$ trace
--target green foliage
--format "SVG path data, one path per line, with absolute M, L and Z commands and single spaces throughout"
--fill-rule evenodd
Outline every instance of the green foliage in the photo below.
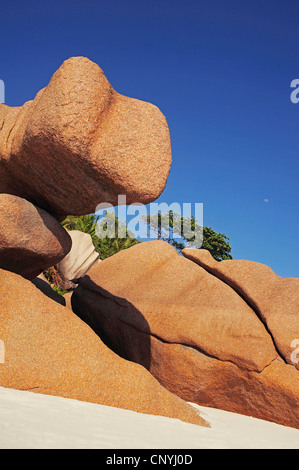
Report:
M 90 234 L 95 249 L 99 254 L 99 258 L 102 260 L 111 256 L 122 250 L 123 250 L 140 242 L 136 239 L 135 239 L 132 233 L 127 230 L 126 224 L 120 222 L 113 212 L 107 212 L 100 221 L 100 217 L 93 214 L 78 216 L 67 216 L 65 220 L 60 224 L 67 230 L 76 230 Z M 69 291 L 63 289 L 63 283 L 59 273 L 56 267 L 52 266 L 43 272 L 43 273 L 54 291 L 61 295 L 65 294 Z
M 60 281 L 60 277 L 58 272 L 56 268 L 53 266 L 43 271 L 43 274 L 49 283 L 52 289 L 62 296 L 68 292 L 68 290 L 66 290 L 62 289 L 59 285 Z
M 128 248 L 140 242 L 127 229 L 126 224 L 120 222 L 113 212 L 107 211 L 105 215 L 101 218 L 95 214 L 78 216 L 68 216 L 62 223 L 63 227 L 69 230 L 78 230 L 90 234 L 96 251 L 99 253 L 99 258 L 103 260 L 115 254 L 120 251 Z
M 66 290 L 63 290 L 58 286 L 54 284 L 50 286 L 53 287 L 51 288 L 59 294 L 59 295 L 63 296 L 70 291 Z
M 179 252 L 184 248 L 194 246 L 195 236 L 196 231 L 203 235 L 201 248 L 208 250 L 217 261 L 232 259 L 231 250 L 228 237 L 224 234 L 216 232 L 210 227 L 203 227 L 202 232 L 194 216 L 186 218 L 170 211 L 169 215 L 160 213 L 156 214 L 157 220 L 149 215 L 144 219 L 152 233 L 154 233 L 158 239 L 166 241 L 176 248 Z M 68 230 L 78 230 L 90 234 L 96 251 L 99 253 L 99 258 L 103 260 L 111 256 L 140 242 L 128 230 L 126 224 L 120 222 L 113 212 L 107 211 L 105 215 L 101 218 L 95 214 L 79 216 L 68 216 L 61 224 Z M 181 237 L 178 242 L 178 237 Z
M 97 242 L 96 229 L 97 218 L 94 214 L 92 215 L 73 216 L 71 215 L 66 217 L 66 219 L 60 224 L 67 230 L 76 230 L 87 233 L 91 236 L 94 246 Z
M 219 261 L 227 259 L 232 259 L 231 251 L 231 247 L 228 241 L 229 239 L 226 235 L 216 232 L 210 227 L 200 227 L 194 216 L 186 218 L 171 211 L 169 213 L 165 214 L 158 213 L 153 217 L 149 215 L 144 219 L 152 233 L 156 235 L 158 239 L 166 241 L 173 246 L 180 252 L 184 248 L 191 247 L 195 247 L 195 241 L 201 242 L 201 248 L 209 251 L 215 260 Z M 178 237 L 182 237 L 183 241 L 178 241 Z M 198 235 L 196 240 L 195 233 Z
M 217 261 L 233 259 L 231 252 L 231 247 L 228 241 L 226 241 L 230 239 L 224 234 L 215 232 L 211 227 L 203 227 L 203 241 L 202 248 L 208 250 Z

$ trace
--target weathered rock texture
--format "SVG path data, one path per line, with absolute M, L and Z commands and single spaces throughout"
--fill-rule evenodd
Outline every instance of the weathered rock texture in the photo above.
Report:
M 15 272 L 28 279 L 32 279 L 39 275 L 43 270 L 58 262 L 67 255 L 71 248 L 72 241 L 67 232 L 55 219 L 43 210 L 33 205 L 24 199 L 8 194 L 0 194 L 0 219 L 1 223 L 0 232 L 0 268 Z
M 77 215 L 94 212 L 98 203 L 107 202 L 117 206 L 119 195 L 127 195 L 127 204 L 134 202 L 147 203 L 157 198 L 164 189 L 171 164 L 171 148 L 168 126 L 165 118 L 156 106 L 118 94 L 111 86 L 100 67 L 84 57 L 74 57 L 66 60 L 53 76 L 48 86 L 40 91 L 33 101 L 26 102 L 21 108 L 11 108 L 0 103 L 0 192 L 10 193 L 25 198 L 59 218 L 69 214 Z
M 72 305 L 75 312 L 88 322 L 107 344 L 124 357 L 143 365 L 167 388 L 186 400 L 253 416 L 299 428 L 299 373 L 293 366 L 286 364 L 279 354 L 269 332 L 256 313 L 234 289 L 193 262 L 178 255 L 175 249 L 166 243 L 157 241 L 139 244 L 107 259 L 88 272 L 72 295 Z
M 68 233 L 72 241 L 72 246 L 69 252 L 56 266 L 60 274 L 64 280 L 76 282 L 87 273 L 88 270 L 95 264 L 100 262 L 99 255 L 95 250 L 91 236 L 87 233 L 76 230 L 68 231 Z
M 171 417 L 195 424 L 206 425 L 206 423 L 193 408 L 161 386 L 148 371 L 139 365 L 127 361 L 119 357 L 105 346 L 97 335 L 69 309 L 58 304 L 41 293 L 32 283 L 13 273 L 0 270 L 0 296 L 1 300 L 0 311 L 0 337 L 5 345 L 5 363 L 0 365 L 0 386 L 75 399 L 133 410 L 139 412 Z
M 212 274 L 233 288 L 251 307 L 256 313 L 264 324 L 271 335 L 275 345 L 280 354 L 286 362 L 299 368 L 299 364 L 292 361 L 292 353 L 294 349 L 291 345 L 293 340 L 299 338 L 299 279 L 295 278 L 284 278 L 275 274 L 272 269 L 265 265 L 258 263 L 245 260 L 226 260 L 219 262 L 215 261 L 211 255 L 207 250 L 185 249 L 182 252 L 185 257 L 195 262 Z

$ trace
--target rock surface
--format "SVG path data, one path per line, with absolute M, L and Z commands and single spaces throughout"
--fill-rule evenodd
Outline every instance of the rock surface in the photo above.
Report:
M 100 265 L 90 270 L 71 297 L 74 311 L 86 321 L 100 335 L 106 343 L 125 358 L 144 365 L 167 388 L 186 400 L 205 405 L 245 414 L 299 428 L 299 375 L 294 367 L 286 364 L 277 352 L 271 336 L 255 312 L 234 289 L 193 262 L 178 255 L 175 249 L 166 243 L 157 241 L 139 244 L 103 261 Z
M 71 300 L 73 292 L 69 292 L 63 295 L 64 305 L 71 310 L 72 310 L 72 305 Z
M 171 164 L 171 147 L 168 126 L 165 118 L 156 106 L 118 94 L 111 86 L 100 67 L 84 57 L 74 57 L 65 61 L 55 73 L 47 87 L 41 90 L 32 101 L 28 101 L 20 108 L 11 108 L 0 103 L 0 192 L 10 193 L 24 198 L 59 218 L 69 215 L 81 215 L 95 212 L 97 204 L 105 202 L 117 205 L 119 195 L 126 195 L 128 204 L 135 202 L 147 203 L 156 199 L 164 189 Z
M 294 349 L 291 342 L 299 338 L 299 279 L 293 278 L 283 278 L 275 274 L 268 266 L 255 262 L 244 260 L 224 260 L 220 262 L 216 261 L 207 250 L 185 249 L 181 252 L 185 257 L 195 262 L 230 286 L 243 297 L 263 322 L 270 333 L 277 349 L 286 362 L 298 368 L 299 368 L 299 363 L 294 363 L 292 359 L 292 353 Z
M 0 239 L 0 268 L 8 270 L 19 274 L 28 279 L 33 279 L 37 276 L 45 269 L 58 262 L 67 255 L 71 248 L 72 242 L 66 230 L 58 223 L 56 219 L 43 210 L 33 205 L 24 199 L 8 194 L 0 194 L 0 218 L 1 222 Z
M 68 233 L 72 241 L 72 246 L 69 252 L 60 262 L 55 265 L 64 280 L 69 281 L 77 282 L 80 278 L 84 276 L 91 267 L 99 262 L 99 254 L 95 250 L 91 236 L 87 233 L 76 230 L 70 230 Z
M 48 297 L 61 305 L 66 306 L 66 301 L 65 297 L 61 295 L 53 289 L 48 281 L 43 275 L 44 274 L 40 274 L 40 275 L 31 281 L 42 293 Z
M 119 357 L 106 347 L 95 333 L 71 311 L 43 295 L 32 283 L 11 272 L 0 270 L 0 296 L 1 300 L 0 311 L 0 337 L 5 345 L 5 363 L 0 364 L 0 386 L 10 388 L 57 396 L 122 408 L 144 413 L 166 416 L 201 425 L 208 425 L 192 407 L 165 389 L 141 366 L 127 361 Z

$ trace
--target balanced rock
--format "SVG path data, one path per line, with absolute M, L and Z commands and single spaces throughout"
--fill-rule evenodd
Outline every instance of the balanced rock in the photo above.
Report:
M 201 425 L 207 425 L 203 418 L 189 405 L 162 387 L 147 370 L 137 364 L 124 360 L 108 349 L 94 332 L 68 308 L 62 306 L 45 296 L 32 283 L 13 273 L 0 270 L 0 296 L 1 300 L 0 311 L 0 337 L 5 346 L 5 363 L 0 364 L 0 386 L 10 388 L 69 398 L 132 410 L 138 412 L 166 416 Z
M 181 252 L 185 257 L 195 262 L 233 288 L 251 307 L 265 325 L 272 337 L 274 343 L 279 353 L 286 362 L 298 368 L 299 368 L 299 363 L 292 360 L 294 348 L 292 345 L 295 339 L 299 343 L 299 279 L 295 278 L 284 278 L 276 275 L 270 267 L 260 263 L 244 260 L 224 260 L 220 262 L 216 261 L 207 250 L 189 249 L 185 249 Z
M 33 205 L 26 200 L 9 194 L 0 194 L 0 218 L 1 222 L 0 237 L 0 268 L 17 273 L 28 279 L 32 279 L 39 275 L 43 270 L 55 264 L 67 255 L 71 248 L 72 241 L 66 230 L 58 223 L 56 219 L 43 210 Z
M 72 309 L 91 326 L 110 347 L 125 358 L 143 365 L 169 390 L 188 401 L 261 418 L 299 428 L 299 374 L 295 368 L 286 364 L 277 351 L 271 335 L 256 313 L 234 289 L 193 262 L 179 255 L 174 248 L 165 242 L 155 241 L 138 244 L 105 260 L 88 272 L 72 295 Z
M 154 105 L 118 94 L 112 87 L 99 66 L 84 57 L 74 57 L 65 61 L 53 76 L 48 86 L 40 91 L 33 101 L 26 102 L 21 108 L 11 108 L 0 103 L 0 192 L 10 193 L 27 199 L 60 219 L 66 215 L 81 215 L 95 212 L 97 205 L 104 202 L 118 205 L 118 195 L 126 195 L 126 204 L 135 202 L 148 203 L 159 197 L 165 186 L 171 163 L 171 148 L 168 125 L 164 116 Z

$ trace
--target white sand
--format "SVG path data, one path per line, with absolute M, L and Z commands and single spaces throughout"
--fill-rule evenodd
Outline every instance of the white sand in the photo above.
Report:
M 212 428 L 206 428 L 163 417 L 147 415 L 110 407 L 28 392 L 0 388 L 0 449 L 15 448 L 21 449 L 55 448 L 150 449 L 170 449 L 269 448 L 299 448 L 299 430 L 252 418 L 216 409 L 193 405 L 198 408 L 205 419 L 211 423 Z

